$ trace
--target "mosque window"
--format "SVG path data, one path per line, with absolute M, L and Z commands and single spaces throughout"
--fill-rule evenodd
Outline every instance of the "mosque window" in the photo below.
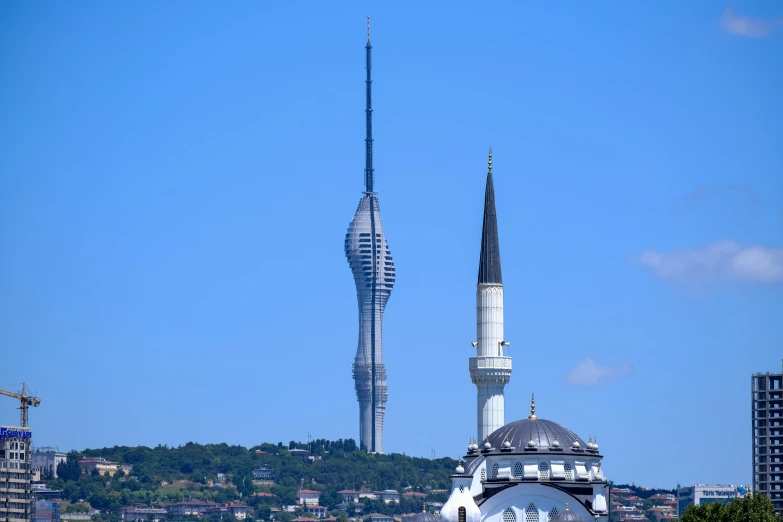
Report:
M 462 485 L 459 486 L 460 493 L 464 493 L 464 486 Z
M 459 507 L 458 510 L 458 522 L 466 522 L 466 508 L 464 507 Z M 462 490 L 462 485 L 461 488 Z
M 525 510 L 525 522 L 539 522 L 539 515 L 538 510 L 532 501 Z
M 524 472 L 524 468 L 521 462 L 517 462 L 514 464 L 513 475 L 516 479 L 523 478 Z
M 516 522 L 516 517 L 514 512 L 511 508 L 507 508 L 503 513 L 502 520 L 503 518 L 503 522 Z
M 482 467 L 480 476 L 480 480 L 482 481 L 486 481 L 486 469 Z
M 565 462 L 564 464 L 565 478 L 567 480 L 573 480 L 573 472 L 571 464 L 569 462 Z
M 549 467 L 547 463 L 545 462 L 540 462 L 539 465 L 539 475 L 541 480 L 548 480 L 549 478 Z
M 554 507 L 549 511 L 548 516 L 548 520 L 551 520 L 557 516 L 559 512 L 557 508 L 555 507 Z
M 493 479 L 497 479 L 499 467 L 500 466 L 496 463 L 494 463 L 492 469 L 492 473 L 491 478 Z

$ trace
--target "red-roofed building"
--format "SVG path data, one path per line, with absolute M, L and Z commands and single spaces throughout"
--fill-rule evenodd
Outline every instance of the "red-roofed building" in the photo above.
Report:
M 312 490 L 301 490 L 297 492 L 296 496 L 298 504 L 303 505 L 318 505 L 320 498 L 320 492 Z

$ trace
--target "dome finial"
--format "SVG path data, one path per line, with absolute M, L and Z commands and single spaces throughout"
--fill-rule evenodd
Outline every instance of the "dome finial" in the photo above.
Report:
M 532 394 L 531 403 L 531 413 L 529 417 L 528 418 L 532 420 L 538 419 L 537 418 L 535 414 L 535 400 L 534 393 Z
M 423 502 L 422 513 L 426 513 L 426 501 Z
M 565 508 L 567 512 L 569 510 L 568 501 L 566 501 Z

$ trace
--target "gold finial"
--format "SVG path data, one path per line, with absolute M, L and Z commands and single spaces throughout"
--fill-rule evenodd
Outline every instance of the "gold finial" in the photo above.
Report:
M 488 155 L 488 172 L 491 173 L 492 171 L 492 148 L 490 145 Z
M 568 501 L 566 501 L 565 508 L 567 512 L 569 510 Z
M 535 402 L 534 393 L 532 394 L 531 403 L 531 413 L 529 417 L 529 419 L 533 420 L 537 419 L 536 415 L 535 414 Z

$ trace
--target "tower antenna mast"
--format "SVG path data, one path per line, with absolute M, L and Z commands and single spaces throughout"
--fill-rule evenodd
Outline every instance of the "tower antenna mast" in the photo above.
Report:
M 371 194 L 374 190 L 373 150 L 372 125 L 372 99 L 371 88 L 372 84 L 371 75 L 371 67 L 372 69 L 371 56 L 372 48 L 370 38 L 370 15 L 367 19 L 366 69 L 366 111 L 365 166 L 365 191 Z

